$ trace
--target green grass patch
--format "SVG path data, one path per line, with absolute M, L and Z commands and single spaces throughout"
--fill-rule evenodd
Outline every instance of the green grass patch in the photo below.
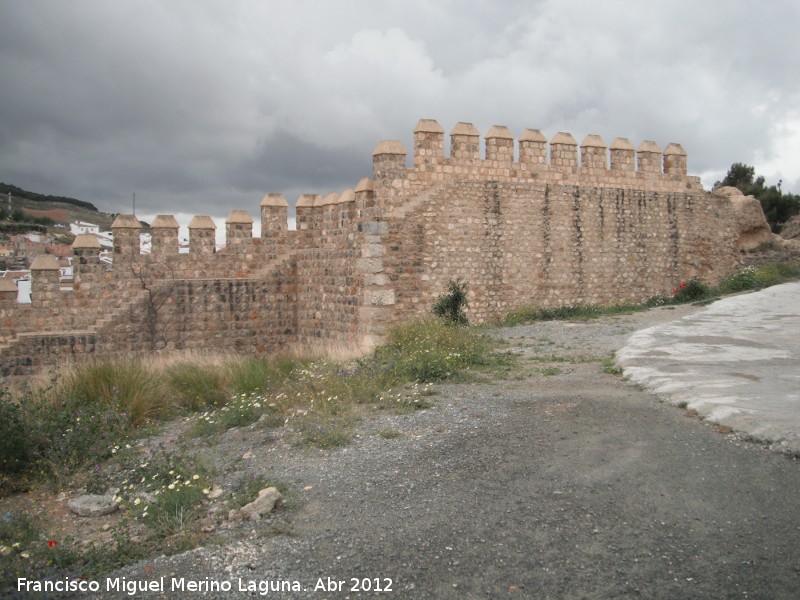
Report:
M 619 376 L 623 374 L 623 369 L 616 364 L 615 357 L 613 353 L 612 354 L 603 358 L 602 363 L 602 368 L 603 372 L 607 374 Z
M 534 305 L 526 305 L 513 310 L 502 318 L 499 324 L 503 326 L 512 326 L 539 321 L 562 320 L 590 320 L 611 315 L 628 314 L 646 309 L 643 305 L 626 304 L 614 305 L 578 304 L 580 305 L 545 308 Z
M 396 439 L 402 437 L 403 433 L 395 429 L 391 428 L 382 428 L 378 433 L 379 436 L 384 439 Z

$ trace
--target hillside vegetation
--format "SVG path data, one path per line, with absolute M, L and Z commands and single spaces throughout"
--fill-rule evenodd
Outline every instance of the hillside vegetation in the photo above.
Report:
M 25 190 L 11 184 L 0 182 L 0 206 L 8 215 L 12 215 L 17 211 L 22 211 L 28 219 L 14 219 L 22 225 L 27 224 L 42 224 L 40 220 L 44 218 L 50 219 L 57 225 L 77 221 L 90 222 L 99 225 L 101 230 L 109 230 L 116 215 L 99 211 L 92 203 L 69 197 L 41 194 Z M 13 233 L 21 231 L 20 225 L 10 228 L 4 228 L 6 233 Z M 9 208 L 7 201 L 10 193 L 11 205 Z

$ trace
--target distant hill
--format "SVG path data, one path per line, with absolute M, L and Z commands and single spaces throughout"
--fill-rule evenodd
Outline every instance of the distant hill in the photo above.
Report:
M 64 196 L 46 195 L 28 191 L 13 185 L 5 183 L 0 183 L 0 206 L 8 209 L 7 202 L 9 192 L 11 196 L 11 210 L 20 209 L 26 214 L 36 217 L 46 216 L 50 218 L 57 224 L 65 224 L 67 231 L 69 222 L 80 221 L 90 222 L 98 225 L 102 231 L 109 230 L 116 215 L 99 211 L 92 203 Z
M 14 197 L 23 198 L 37 202 L 55 202 L 65 204 L 69 204 L 81 207 L 93 211 L 98 212 L 97 208 L 91 203 L 68 197 L 38 194 L 34 192 L 30 192 L 13 185 L 0 182 L 0 194 L 7 196 L 9 192 Z

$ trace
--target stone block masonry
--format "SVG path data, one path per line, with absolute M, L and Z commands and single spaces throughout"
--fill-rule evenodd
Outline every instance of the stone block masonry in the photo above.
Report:
M 452 278 L 468 282 L 471 322 L 492 320 L 522 305 L 556 306 L 583 303 L 609 304 L 641 301 L 653 295 L 669 293 L 678 281 L 697 277 L 712 284 L 738 266 L 738 223 L 729 198 L 704 192 L 698 178 L 687 175 L 686 152 L 674 142 L 662 149 L 653 141 L 642 141 L 636 149 L 625 137 L 608 144 L 598 135 L 587 135 L 580 145 L 570 133 L 558 132 L 550 141 L 538 130 L 526 129 L 517 140 L 505 126 L 494 126 L 486 133 L 483 154 L 479 131 L 470 123 L 457 123 L 450 133 L 449 156 L 445 155 L 444 129 L 434 120 L 422 119 L 415 128 L 412 166 L 400 141 L 380 141 L 373 153 L 373 173 L 342 193 L 302 195 L 297 202 L 297 231 L 287 230 L 288 203 L 280 194 L 267 194 L 260 204 L 261 238 L 252 237 L 253 219 L 245 210 L 232 211 L 226 222 L 227 247 L 215 249 L 215 223 L 205 215 L 191 219 L 189 254 L 178 254 L 176 219 L 162 214 L 153 222 L 152 254 L 139 253 L 139 220 L 122 214 L 114 223 L 114 266 L 99 262 L 97 241 L 81 235 L 74 241 L 74 288 L 62 290 L 50 260 L 34 265 L 31 306 L 16 305 L 12 289 L 0 289 L 0 373 L 22 376 L 56 361 L 188 349 L 266 354 L 293 345 L 336 344 L 362 348 L 378 343 L 389 325 L 426 314 Z

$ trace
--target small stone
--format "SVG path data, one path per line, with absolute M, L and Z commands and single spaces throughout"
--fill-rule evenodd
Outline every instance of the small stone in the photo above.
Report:
M 277 505 L 279 505 L 282 499 L 280 492 L 274 486 L 260 490 L 257 499 L 241 508 L 240 513 L 242 517 L 254 521 L 260 520 L 262 516 L 267 515 L 273 511 Z
M 245 460 L 252 458 L 252 452 L 248 451 L 242 455 L 242 459 Z
M 113 496 L 85 495 L 69 500 L 67 503 L 68 508 L 74 513 L 80 516 L 87 517 L 98 517 L 110 514 L 118 510 L 119 504 L 115 501 Z

